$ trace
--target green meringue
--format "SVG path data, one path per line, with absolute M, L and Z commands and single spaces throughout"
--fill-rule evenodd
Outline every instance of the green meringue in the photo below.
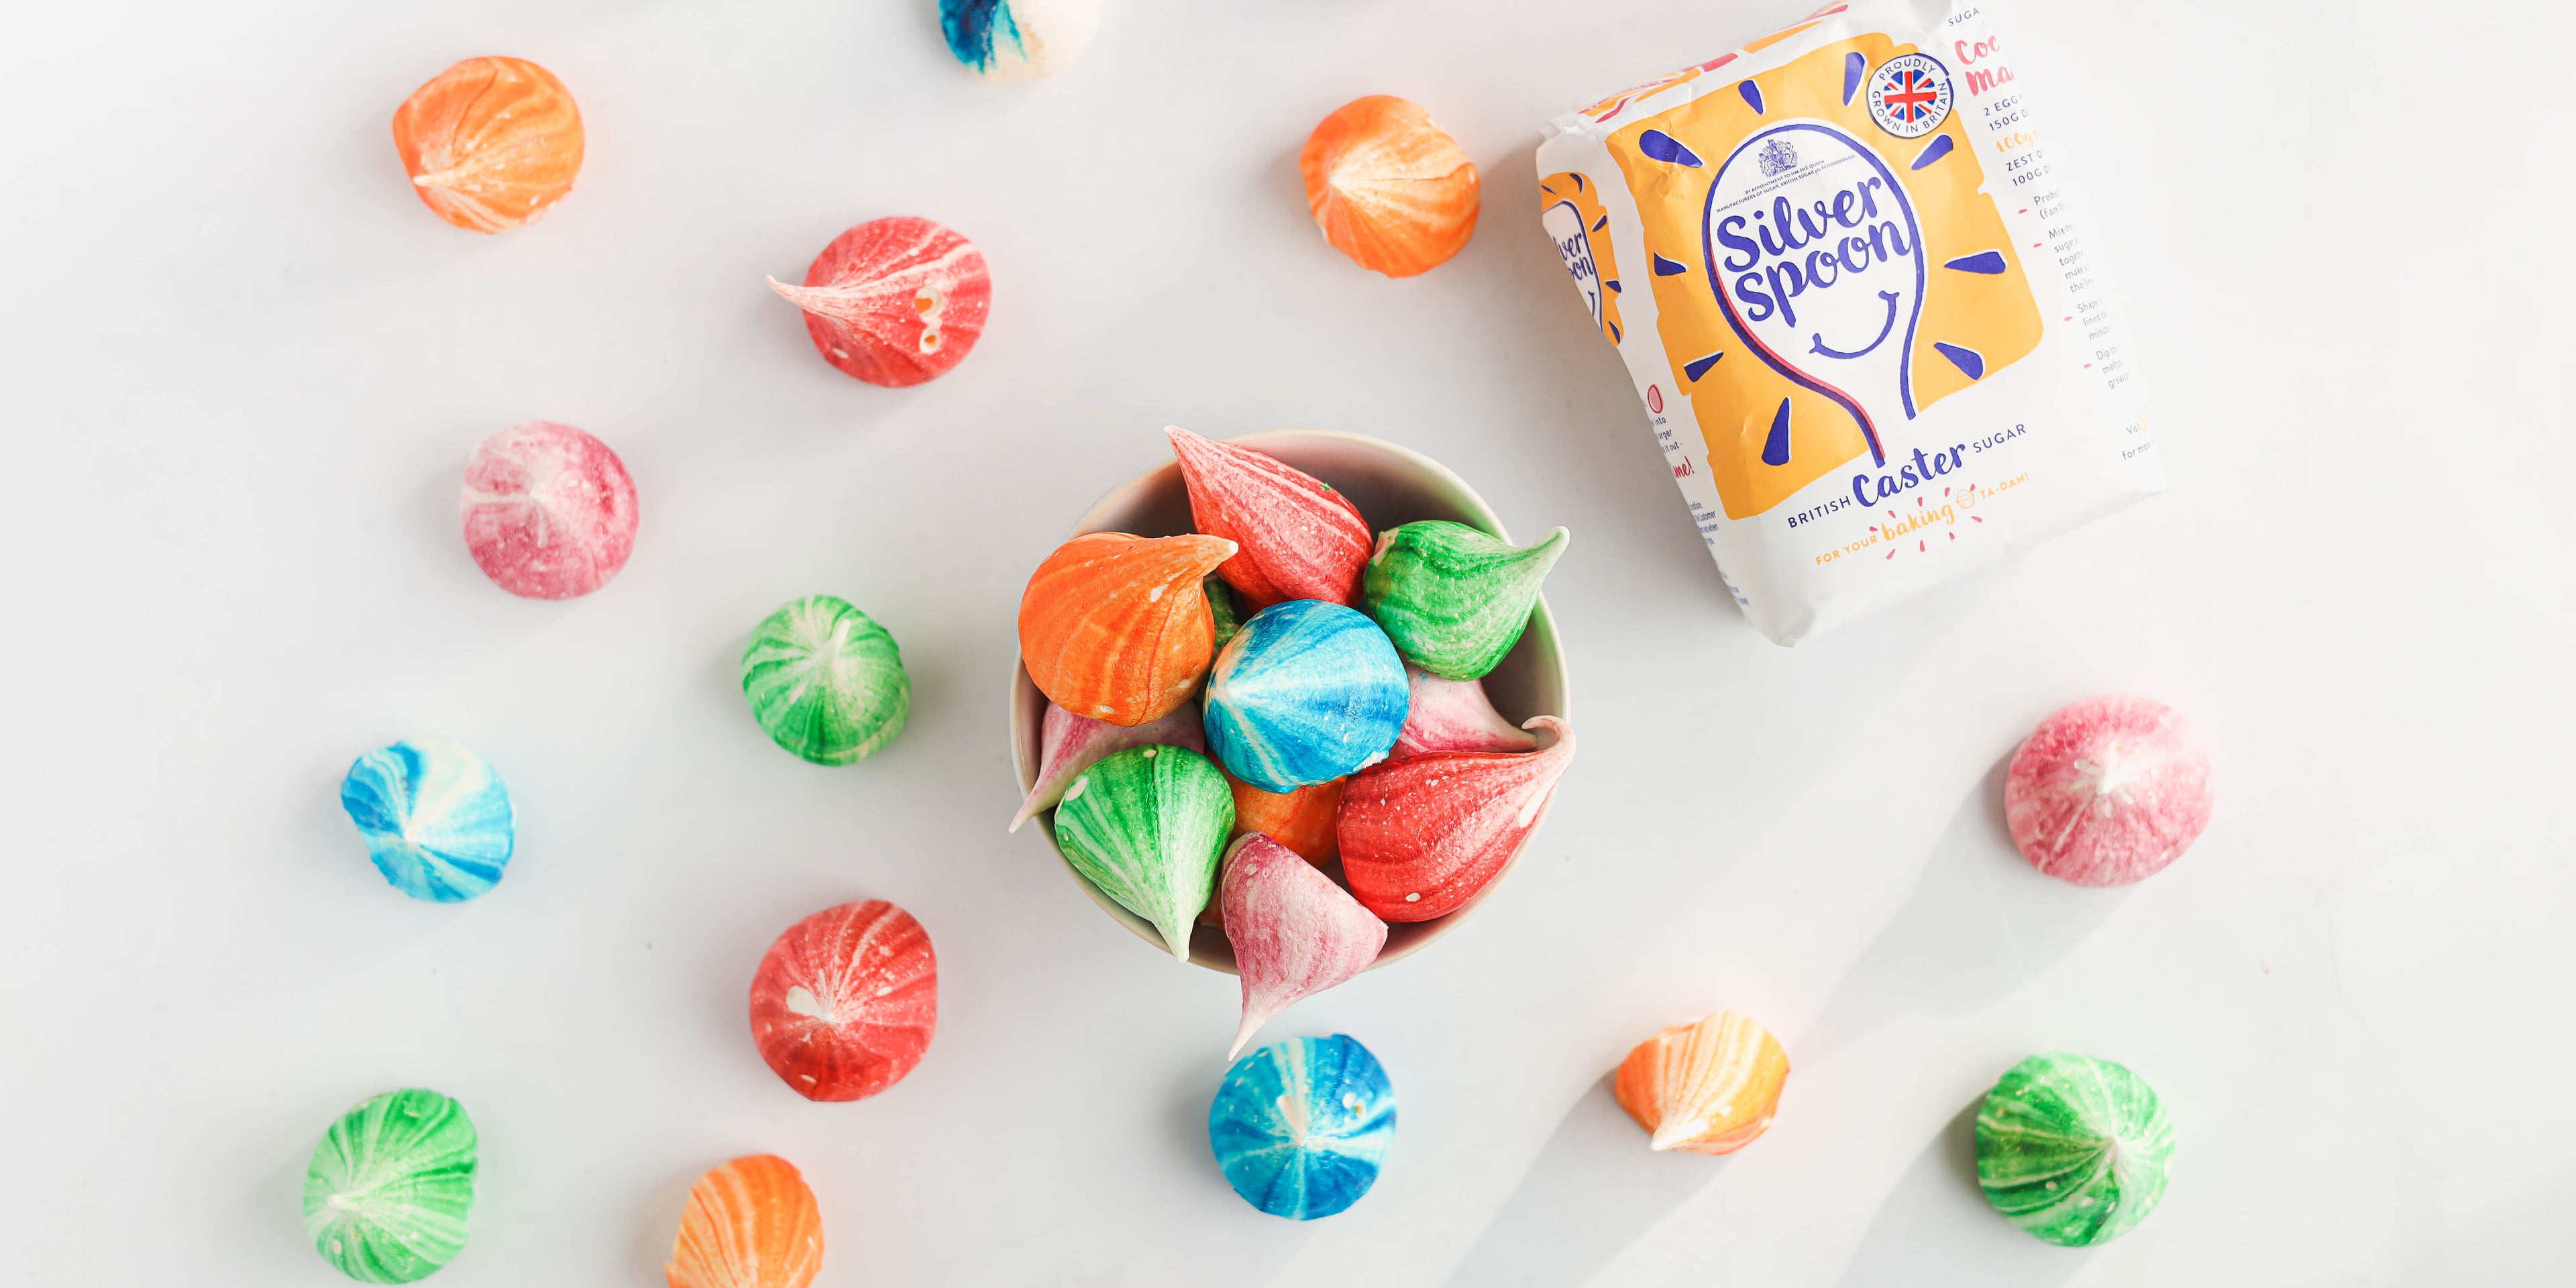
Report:
M 1215 648 L 1219 653 L 1241 628 L 1246 617 L 1232 588 L 1220 575 L 1211 573 L 1204 579 L 1203 588 L 1210 608 L 1214 631 Z
M 1093 764 L 1068 786 L 1054 818 L 1056 839 L 1071 865 L 1103 893 L 1154 925 L 1177 958 L 1187 961 L 1192 928 L 1214 892 L 1220 856 L 1234 821 L 1233 794 L 1222 773 L 1205 756 L 1185 748 L 1146 745 L 1119 751 Z
M 753 632 L 742 659 L 741 683 L 756 721 L 783 748 L 816 764 L 843 765 L 872 754 L 899 735 L 908 719 L 910 686 L 896 642 L 887 630 L 845 600 L 830 596 L 812 596 L 789 602 L 763 620 Z
M 1530 548 L 1516 548 L 1471 526 L 1429 519 L 1382 532 L 1362 577 L 1363 606 L 1391 638 L 1405 658 L 1442 679 L 1457 681 L 1481 679 L 1498 665 L 1522 635 L 1545 578 L 1568 544 L 1568 530 L 1557 527 Z
M 319 1253 L 349 1277 L 369 1283 L 407 1283 L 429 1276 L 452 1260 L 465 1245 L 477 1163 L 478 1137 L 470 1118 L 455 1100 L 429 1089 L 406 1089 L 377 1095 L 348 1112 L 330 1128 L 311 1156 L 303 1193 L 304 1224 Z
M 2153 1089 L 2127 1068 L 2105 1060 L 2054 1052 L 2034 1055 L 2009 1070 L 1987 1096 L 1976 1120 L 1976 1160 L 1980 1185 L 1996 1210 L 2035 1237 L 2065 1247 L 2103 1243 L 2128 1231 L 2151 1212 L 2165 1192 L 2173 1143 L 2171 1126 Z

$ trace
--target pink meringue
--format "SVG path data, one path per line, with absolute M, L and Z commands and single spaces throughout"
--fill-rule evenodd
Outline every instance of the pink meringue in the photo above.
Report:
M 1387 938 L 1388 926 L 1297 853 L 1260 833 L 1239 837 L 1225 855 L 1220 895 L 1226 932 L 1234 947 L 1242 991 L 1242 1019 L 1227 1059 L 1233 1059 L 1261 1026 L 1298 1001 L 1352 979 L 1375 961 Z
M 1515 752 L 1535 749 L 1536 735 L 1511 724 L 1494 708 L 1480 680 L 1449 681 L 1408 663 L 1407 670 L 1410 685 L 1408 717 L 1389 759 L 1435 752 Z

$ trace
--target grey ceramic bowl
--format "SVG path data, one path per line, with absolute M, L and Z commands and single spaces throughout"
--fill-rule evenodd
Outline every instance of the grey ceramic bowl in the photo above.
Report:
M 1316 430 L 1275 430 L 1244 435 L 1227 441 L 1262 452 L 1320 479 L 1342 492 L 1378 532 L 1424 518 L 1453 520 L 1510 540 L 1496 514 L 1466 483 L 1437 462 L 1396 444 L 1356 434 Z M 1570 719 L 1569 677 L 1550 608 L 1542 596 L 1520 641 L 1483 683 L 1498 711 L 1516 724 L 1542 713 Z M 1109 492 L 1084 514 L 1070 535 L 1110 530 L 1144 536 L 1179 535 L 1193 531 L 1188 496 L 1176 462 L 1168 461 Z M 1010 706 L 1013 759 L 1022 795 L 1033 786 L 1040 761 L 1040 733 L 1047 700 L 1015 661 Z M 1463 923 L 1503 882 L 1522 855 L 1518 852 L 1476 896 L 1447 916 L 1424 922 L 1394 924 L 1373 970 L 1419 950 Z M 1169 952 L 1150 923 L 1116 903 L 1065 863 L 1065 871 L 1103 911 L 1159 954 Z M 1230 974 L 1234 969 L 1233 949 L 1219 928 L 1201 923 L 1192 935 L 1191 961 Z M 1050 810 L 1034 820 L 1061 861 Z

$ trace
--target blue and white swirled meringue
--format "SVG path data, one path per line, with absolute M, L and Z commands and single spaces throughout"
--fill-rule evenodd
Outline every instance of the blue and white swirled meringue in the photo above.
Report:
M 941 0 L 941 22 L 947 43 L 958 60 L 984 79 L 1002 81 L 1050 77 L 1072 61 L 1090 41 L 1101 20 L 1102 0 Z
M 392 886 L 415 898 L 440 902 L 464 901 L 485 893 L 497 883 L 514 851 L 515 817 L 509 794 L 494 769 L 468 749 L 442 740 L 404 740 L 362 756 L 349 771 L 341 787 L 342 804 L 367 841 L 372 860 Z
M 1402 659 L 1382 629 L 1362 612 L 1323 600 L 1299 600 L 1275 605 L 1253 616 L 1218 655 L 1206 685 L 1204 725 L 1209 750 L 1234 777 L 1262 790 L 1278 794 L 1340 778 L 1386 758 L 1404 727 L 1409 708 L 1409 684 Z
M 1363 1197 L 1377 1180 L 1397 1128 L 1394 1092 L 1385 1070 L 1363 1044 L 1343 1034 L 1326 1038 L 1301 1037 L 1273 1043 L 1235 1062 L 1228 1070 L 1209 1113 L 1210 1143 L 1220 1166 L 1236 1193 L 1263 1212 L 1296 1220 L 1311 1220 L 1341 1212 Z

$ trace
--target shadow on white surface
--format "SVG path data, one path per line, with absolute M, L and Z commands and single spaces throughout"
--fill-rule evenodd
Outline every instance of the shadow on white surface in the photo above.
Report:
M 1201 1069 L 1193 1067 L 1171 1071 L 1164 1098 L 1166 1112 L 1159 1117 L 1167 1166 L 1210 1173 L 1217 1184 L 1227 1184 L 1219 1168 L 1209 1134 L 1209 1118 L 1216 1088 Z
M 1919 1014 L 1950 1015 L 1974 1011 L 2014 991 L 2074 951 L 2129 898 L 2127 888 L 2100 890 L 2076 887 L 2041 874 L 2018 855 L 2004 823 L 2003 792 L 2010 753 L 1998 760 L 1937 839 L 1911 896 L 1845 976 L 1792 1054 L 1800 1063 L 1819 1064 L 1902 1018 Z
M 2072 1280 L 2095 1254 L 2093 1249 L 2062 1248 L 2031 1237 L 2005 1221 L 1985 1202 L 1976 1178 L 1974 1133 L 1982 1095 L 1953 1117 L 1900 1178 L 1868 1226 L 1840 1281 L 1841 1288 L 1949 1288 L 2052 1288 Z
M 1501 1207 L 1447 1281 L 1451 1288 L 1527 1285 L 1556 1288 L 1585 1282 L 1697 1193 L 1716 1180 L 1730 1160 L 1683 1153 L 1653 1154 L 1643 1132 L 1617 1103 L 1611 1091 L 1614 1075 L 1604 1075 L 1578 1099 L 1537 1157 L 1521 1184 Z
M 301 1223 L 303 1189 L 310 1167 L 310 1150 L 319 1142 L 320 1128 L 312 1141 L 294 1143 L 293 1133 L 282 1121 L 291 1115 L 272 1112 L 277 1128 L 268 1138 L 279 1143 L 274 1163 L 244 1185 L 237 1219 L 275 1264 L 294 1264 L 298 1258 L 319 1258 Z M 325 1124 L 337 1120 L 331 1116 L 344 1110 L 322 1110 L 311 1116 Z

